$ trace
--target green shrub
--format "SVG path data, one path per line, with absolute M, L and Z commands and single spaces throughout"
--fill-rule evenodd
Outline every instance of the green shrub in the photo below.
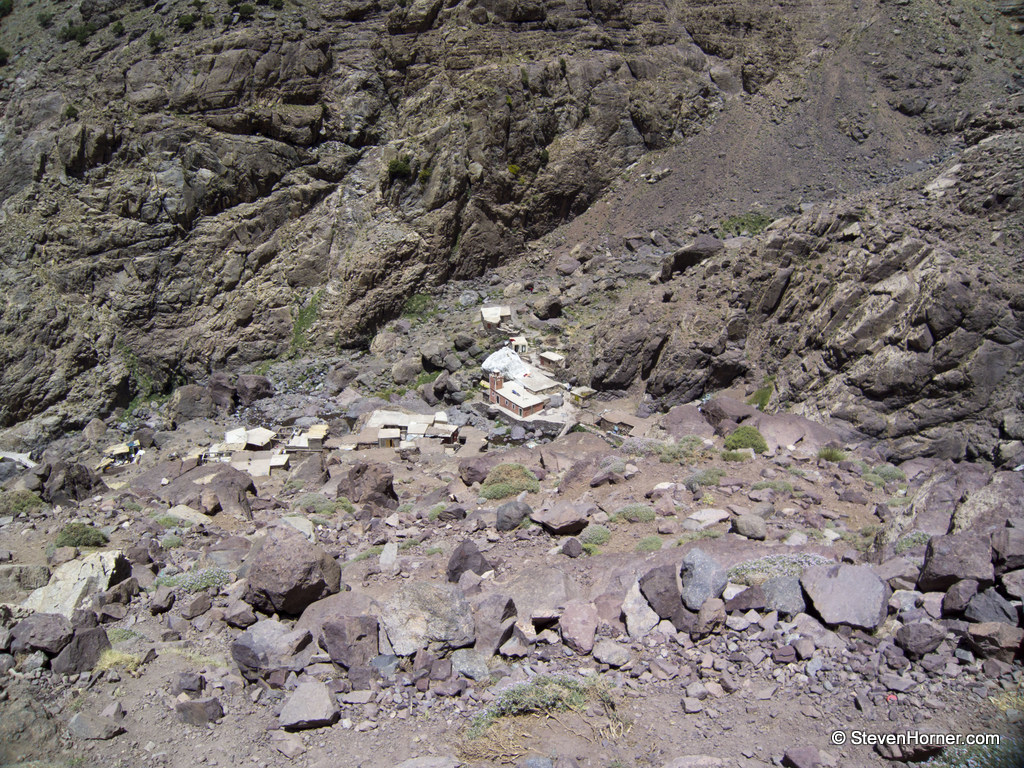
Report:
M 9 52 L 0 45 L 0 66 L 6 66 L 9 61 Z
M 909 550 L 919 546 L 926 545 L 931 538 L 929 534 L 919 531 L 914 531 L 900 538 L 894 545 L 893 550 L 894 554 L 899 555 Z
M 215 25 L 215 18 L 213 14 L 209 13 L 204 13 L 202 16 L 202 23 L 205 29 L 212 29 Z
M 659 446 L 655 449 L 661 463 L 680 463 L 692 460 L 704 447 L 703 440 L 699 437 L 691 435 L 682 438 L 674 443 L 669 443 Z
M 443 553 L 443 548 L 439 546 L 435 546 L 427 549 L 424 554 L 427 556 L 431 556 Z
M 237 6 L 237 12 L 241 20 L 249 20 L 253 18 L 256 11 L 254 6 L 249 3 L 242 3 Z
M 65 525 L 60 531 L 55 541 L 56 547 L 98 547 L 104 545 L 110 540 L 104 532 L 86 523 L 76 522 Z
M 165 37 L 162 33 L 152 30 L 148 38 L 148 45 L 151 50 L 155 52 L 159 50 L 165 39 Z
M 721 458 L 726 461 L 735 462 L 741 462 L 750 457 L 746 452 L 740 451 L 727 451 L 721 451 Z
M 13 9 L 13 0 L 0 0 L 0 18 L 6 17 L 12 13 Z
M 46 29 L 51 28 L 55 14 L 49 11 L 41 11 L 37 14 L 36 18 L 41 28 Z
M 429 294 L 418 293 L 409 297 L 404 304 L 402 310 L 402 317 L 409 319 L 421 319 L 433 315 L 436 310 L 434 299 Z
M 659 536 L 652 535 L 644 538 L 637 543 L 636 547 L 636 551 L 640 553 L 657 551 L 662 548 L 663 542 Z
M 509 164 L 507 167 L 509 173 L 514 177 L 518 177 L 521 172 L 521 168 L 516 164 Z
M 370 547 L 362 552 L 359 553 L 349 560 L 351 562 L 359 562 L 381 554 L 383 550 L 383 545 L 376 545 Z
M 162 547 L 166 550 L 177 548 L 183 546 L 183 541 L 181 537 L 175 534 L 167 534 L 161 538 L 160 543 Z
M 601 524 L 591 523 L 579 534 L 578 538 L 583 545 L 601 545 L 605 544 L 610 540 L 611 534 L 610 530 Z
M 950 746 L 944 749 L 941 754 L 921 764 L 922 768 L 1018 768 L 1024 764 L 1024 740 L 1018 735 L 1004 735 L 1000 736 L 999 745 Z
M 652 522 L 656 517 L 656 511 L 651 507 L 644 504 L 630 504 L 621 508 L 614 513 L 611 518 L 613 520 L 625 520 L 632 523 L 645 522 Z
M 773 391 L 773 387 L 767 386 L 758 389 L 746 400 L 747 404 L 755 407 L 759 410 L 763 412 L 768 405 Z
M 184 13 L 177 18 L 176 22 L 179 28 L 186 33 L 193 30 L 198 20 L 197 16 L 190 13 Z
M 722 531 L 710 529 L 703 529 L 696 531 L 690 531 L 683 534 L 676 541 L 676 546 L 681 546 L 695 541 L 719 538 L 723 535 Z
M 481 489 L 481 495 L 488 499 L 501 499 L 517 495 L 524 491 L 536 493 L 540 490 L 540 484 L 536 476 L 525 467 L 520 464 L 512 463 L 498 464 L 491 470 L 484 482 Z
M 64 117 L 69 120 L 76 120 L 79 115 L 79 111 L 73 104 L 69 104 L 66 108 L 64 112 Z
M 122 21 L 118 20 L 112 25 L 111 30 L 115 37 L 120 37 L 125 33 L 125 29 L 124 25 Z
M 336 513 L 341 506 L 339 501 L 333 501 L 318 493 L 308 493 L 299 498 L 292 507 L 298 509 L 304 510 L 310 513 L 321 515 L 332 515 Z
M 306 347 L 308 340 L 308 332 L 318 317 L 320 304 L 322 296 L 322 291 L 318 291 L 303 305 L 299 305 L 296 310 L 291 341 L 289 349 L 289 354 L 294 355 Z
M 739 427 L 730 434 L 725 440 L 725 448 L 728 450 L 753 449 L 755 453 L 761 454 L 767 452 L 767 444 L 764 438 L 756 428 L 748 425 Z
M 428 519 L 431 521 L 436 521 L 439 517 L 440 513 L 447 507 L 443 504 L 437 504 L 433 507 L 432 507 L 428 513 Z
M 277 10 L 282 10 L 284 6 L 283 0 L 270 0 L 269 4 L 272 9 Z
M 432 176 L 432 168 L 429 166 L 424 166 L 420 171 L 418 175 L 418 180 L 421 184 L 425 184 L 429 182 Z
M 83 47 L 87 42 L 89 38 L 96 30 L 96 26 L 92 22 L 79 25 L 75 25 L 69 24 L 62 29 L 59 34 L 59 39 L 64 42 L 76 41 Z
M 822 460 L 837 463 L 846 459 L 846 453 L 839 448 L 826 446 L 821 448 L 817 453 L 817 457 Z
M 409 156 L 403 156 L 390 160 L 388 164 L 388 172 L 389 180 L 393 181 L 400 178 L 407 178 L 412 175 L 412 171 Z
M 764 231 L 772 222 L 772 218 L 762 213 L 750 212 L 745 214 L 729 217 L 722 221 L 719 229 L 722 234 L 735 236 L 740 234 L 757 235 Z
M 12 491 L 0 492 L 0 515 L 7 516 L 16 516 L 44 506 L 43 500 L 36 494 L 27 490 L 16 490 Z

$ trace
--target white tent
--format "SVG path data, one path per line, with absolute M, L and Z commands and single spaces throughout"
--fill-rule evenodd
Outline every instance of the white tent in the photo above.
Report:
M 512 381 L 531 374 L 531 368 L 517 354 L 507 347 L 503 347 L 489 356 L 482 364 L 483 370 L 488 373 L 500 372 L 506 380 Z

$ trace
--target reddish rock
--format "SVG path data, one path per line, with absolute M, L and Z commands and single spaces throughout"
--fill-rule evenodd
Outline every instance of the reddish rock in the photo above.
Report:
M 280 527 L 269 532 L 263 542 L 255 545 L 244 566 L 248 583 L 243 599 L 257 610 L 267 613 L 277 613 L 298 616 L 308 605 L 340 590 L 341 569 L 337 562 L 320 547 L 311 543 L 300 533 Z

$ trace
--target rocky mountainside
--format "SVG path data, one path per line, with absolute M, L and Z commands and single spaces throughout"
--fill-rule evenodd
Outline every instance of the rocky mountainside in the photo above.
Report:
M 15 2 L 0 26 L 0 44 L 9 54 L 0 91 L 0 283 L 5 301 L 0 306 L 0 426 L 23 425 L 8 442 L 37 445 L 47 436 L 213 371 L 302 352 L 360 347 L 415 294 L 516 259 L 529 243 L 554 230 L 555 240 L 530 252 L 557 260 L 560 248 L 620 247 L 620 236 L 659 226 L 671 235 L 712 230 L 721 217 L 760 210 L 771 217 L 891 179 L 948 150 L 983 102 L 1020 88 L 1020 3 L 899 2 L 685 3 L 444 2 L 440 0 L 243 4 L 86 0 L 71 6 Z M 669 359 L 688 362 L 682 338 L 670 344 L 651 390 L 680 398 L 695 389 L 665 372 Z M 799 218 L 776 234 L 785 241 L 813 225 Z M 787 260 L 777 241 L 767 260 Z

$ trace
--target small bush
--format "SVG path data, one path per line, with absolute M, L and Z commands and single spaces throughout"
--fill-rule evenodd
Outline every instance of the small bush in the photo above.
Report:
M 704 530 L 690 531 L 685 533 L 676 540 L 676 545 L 681 546 L 695 541 L 719 538 L 723 535 L 722 531 L 709 529 L 702 529 Z
M 107 630 L 107 635 L 110 642 L 115 644 L 135 640 L 141 640 L 145 641 L 146 637 L 142 634 L 134 630 L 116 627 Z
M 190 13 L 184 13 L 177 18 L 176 22 L 179 28 L 186 33 L 193 30 L 198 20 L 197 16 Z
M 0 492 L 0 515 L 7 516 L 17 516 L 21 514 L 26 513 L 43 506 L 45 504 L 38 495 L 30 491 L 24 490 Z
M 740 563 L 728 570 L 728 579 L 738 584 L 756 585 L 760 584 L 769 579 L 781 576 L 799 576 L 803 570 L 812 566 L 834 564 L 833 560 L 814 554 L 800 553 L 802 554 L 787 554 L 769 555 Z
M 181 537 L 175 534 L 167 534 L 161 538 L 160 543 L 162 547 L 166 550 L 177 548 L 183 546 L 183 541 Z
M 218 568 L 205 568 L 168 576 L 157 577 L 154 582 L 156 586 L 166 586 L 180 588 L 189 593 L 196 593 L 212 589 L 217 589 L 231 583 L 233 578 L 229 572 Z
M 432 168 L 429 166 L 424 166 L 420 171 L 418 175 L 418 181 L 422 184 L 427 184 L 430 180 L 432 176 Z
M 49 11 L 41 11 L 37 14 L 36 18 L 41 28 L 46 29 L 51 28 L 55 14 Z
M 682 438 L 674 443 L 668 443 L 655 448 L 661 463 L 680 463 L 691 460 L 704 449 L 703 440 L 699 437 L 691 435 Z
M 215 25 L 215 16 L 211 13 L 206 13 L 202 15 L 202 23 L 205 29 L 212 29 Z
M 712 467 L 697 472 L 689 476 L 684 483 L 692 492 L 696 492 L 700 487 L 712 486 L 716 486 L 725 474 L 724 470 Z
M 817 457 L 822 460 L 837 463 L 846 459 L 846 453 L 838 448 L 825 446 L 821 448 L 817 453 Z
M 166 38 L 162 33 L 152 30 L 148 38 L 148 47 L 154 52 L 158 51 Z
M 82 47 L 86 44 L 89 38 L 96 30 L 96 26 L 90 22 L 85 24 L 77 25 L 69 24 L 62 29 L 59 34 L 59 39 L 63 42 L 68 42 L 73 41 L 78 42 Z
M 440 513 L 447 507 L 443 504 L 438 504 L 432 507 L 428 513 L 428 519 L 431 521 L 436 521 L 439 517 Z
M 757 235 L 764 231 L 772 222 L 772 218 L 762 213 L 752 212 L 744 214 L 733 216 L 722 221 L 719 229 L 722 234 L 735 236 L 740 234 Z
M 747 404 L 756 407 L 758 410 L 763 412 L 768 405 L 774 388 L 770 387 L 761 387 L 753 393 L 747 400 Z
M 656 513 L 654 509 L 647 505 L 643 504 L 631 504 L 623 507 L 615 512 L 612 516 L 611 520 L 625 520 L 632 523 L 645 522 L 652 522 L 656 517 Z
M 931 537 L 926 533 L 919 531 L 914 531 L 900 538 L 894 545 L 893 550 L 894 554 L 899 555 L 913 548 L 927 544 Z
M 134 671 L 142 665 L 142 657 L 138 654 L 112 649 L 107 649 L 102 652 L 98 661 L 95 667 L 96 671 L 104 671 L 112 669 L 121 669 L 129 672 Z
M 381 554 L 383 550 L 383 545 L 374 545 L 350 559 L 350 562 L 359 562 Z
M 760 481 L 753 484 L 752 490 L 756 490 L 769 489 L 779 493 L 793 493 L 794 487 L 791 483 L 784 481 Z
M 388 172 L 389 180 L 393 181 L 400 178 L 407 178 L 412 175 L 412 171 L 410 163 L 410 159 L 407 155 L 392 159 L 388 164 Z
M 6 66 L 9 61 L 9 52 L 0 45 L 0 66 Z
M 740 451 L 727 451 L 721 451 L 721 458 L 726 461 L 735 462 L 741 462 L 750 457 L 746 452 Z
M 414 539 L 410 539 L 402 542 L 399 546 L 399 551 L 405 551 L 419 546 L 422 543 L 419 541 Z
M 644 538 L 636 544 L 636 551 L 640 553 L 657 551 L 662 548 L 663 542 L 659 536 L 652 535 Z
M 409 319 L 421 319 L 430 316 L 436 311 L 434 298 L 427 294 L 418 293 L 409 297 L 404 304 L 402 310 L 402 317 Z
M 58 547 L 97 547 L 105 545 L 109 540 L 106 533 L 85 523 L 75 522 L 64 526 L 58 534 L 54 544 Z
M 507 167 L 509 173 L 514 177 L 518 177 L 521 172 L 521 168 L 516 164 L 509 164 Z
M 585 548 L 588 545 L 601 545 L 605 544 L 610 540 L 611 534 L 610 530 L 606 527 L 599 524 L 591 523 L 579 534 L 578 538 Z
M 503 691 L 489 708 L 475 717 L 468 730 L 467 737 L 473 739 L 482 736 L 498 718 L 532 714 L 546 714 L 568 710 L 578 710 L 596 695 L 607 700 L 607 691 L 597 689 L 600 684 L 596 681 L 582 681 L 567 677 L 538 676 L 526 683 L 518 684 Z
M 725 448 L 728 450 L 736 450 L 749 448 L 754 450 L 755 453 L 761 454 L 767 452 L 767 444 L 764 438 L 758 430 L 752 426 L 740 426 L 729 435 L 725 441 Z
M 248 3 L 242 3 L 237 6 L 237 12 L 241 20 L 249 20 L 254 17 L 256 10 L 252 4 Z
M 125 29 L 124 25 L 122 21 L 118 20 L 112 25 L 111 30 L 115 37 L 120 37 L 125 34 Z
M 427 556 L 431 556 L 443 553 L 443 548 L 438 546 L 434 546 L 427 549 L 424 554 Z
M 491 470 L 484 482 L 481 489 L 481 495 L 488 499 L 501 499 L 517 495 L 524 491 L 536 493 L 540 490 L 540 484 L 536 476 L 525 467 L 520 464 L 512 463 L 499 464 Z
M 272 9 L 277 10 L 282 10 L 284 6 L 283 0 L 270 0 L 269 4 Z
M 13 0 L 0 0 L 0 18 L 6 17 L 12 13 L 13 9 Z
M 342 506 L 340 501 L 333 501 L 318 493 L 310 493 L 301 496 L 292 508 L 304 510 L 310 513 L 321 515 L 334 515 Z M 350 506 L 352 502 L 347 502 Z
M 69 104 L 66 108 L 64 112 L 64 117 L 69 120 L 76 120 L 79 115 L 79 111 L 73 104 Z

